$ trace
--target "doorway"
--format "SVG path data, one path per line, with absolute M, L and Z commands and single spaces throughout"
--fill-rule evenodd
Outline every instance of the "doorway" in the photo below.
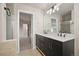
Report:
M 31 22 L 32 18 L 32 14 L 21 12 L 19 14 L 19 45 L 20 51 L 27 50 L 32 48 L 31 43 L 31 39 L 32 29 Z

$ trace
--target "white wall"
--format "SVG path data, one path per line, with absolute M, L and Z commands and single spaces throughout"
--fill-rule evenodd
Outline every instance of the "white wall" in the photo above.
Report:
M 19 25 L 18 18 L 18 10 L 20 10 L 32 13 L 33 15 L 33 25 L 32 23 L 33 27 L 33 36 L 32 34 L 33 38 L 33 42 L 32 40 L 33 43 L 32 44 L 34 49 L 36 47 L 35 43 L 36 45 L 35 38 L 35 34 L 38 33 L 42 33 L 43 31 L 43 15 L 41 10 L 39 9 L 34 8 L 30 6 L 22 4 L 15 4 L 15 11 L 14 9 L 15 15 L 15 36 L 17 40 L 19 38 L 17 38 L 19 34 L 18 33 L 18 29 L 19 31 L 18 26 L 19 26 L 18 23 Z
M 0 42 L 7 40 L 6 39 L 6 13 L 4 9 L 4 8 L 6 5 L 2 3 L 0 3 Z
M 79 57 L 79 3 L 75 3 L 74 6 L 74 28 L 75 40 L 75 55 L 78 55 Z
M 2 6 L 0 2 L 0 43 L 2 40 Z
M 57 27 L 55 28 L 57 28 L 57 32 L 61 31 L 60 30 L 60 24 L 61 16 L 57 14 L 52 14 L 54 15 L 44 15 L 44 30 L 51 30 L 51 19 L 56 19 L 56 23 Z

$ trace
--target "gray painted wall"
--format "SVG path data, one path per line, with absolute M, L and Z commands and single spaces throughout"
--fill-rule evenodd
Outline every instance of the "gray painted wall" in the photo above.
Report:
M 14 5 L 10 3 L 8 3 L 7 2 L 6 7 L 10 9 L 11 13 L 11 16 L 8 16 L 6 13 L 6 40 L 14 39 L 13 38 L 13 24 L 12 23 L 14 19 L 14 15 L 13 17 L 14 13 Z
M 12 26 L 12 21 L 11 16 L 7 16 L 6 14 L 6 39 L 8 40 L 13 38 L 13 37 L 12 33 L 13 35 L 12 31 L 13 33 L 12 29 L 13 31 Z

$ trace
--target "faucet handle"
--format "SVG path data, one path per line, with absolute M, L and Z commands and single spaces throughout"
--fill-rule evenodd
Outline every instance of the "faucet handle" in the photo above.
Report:
M 64 38 L 65 36 L 65 32 L 63 36 Z

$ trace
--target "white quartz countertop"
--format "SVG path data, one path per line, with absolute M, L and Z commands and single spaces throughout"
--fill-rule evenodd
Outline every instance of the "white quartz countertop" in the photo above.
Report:
M 74 35 L 72 34 L 65 34 L 65 37 L 61 36 L 63 37 L 57 35 L 57 33 L 47 34 L 36 33 L 39 35 L 50 38 L 58 41 L 65 42 L 71 40 L 75 39 L 74 38 Z

